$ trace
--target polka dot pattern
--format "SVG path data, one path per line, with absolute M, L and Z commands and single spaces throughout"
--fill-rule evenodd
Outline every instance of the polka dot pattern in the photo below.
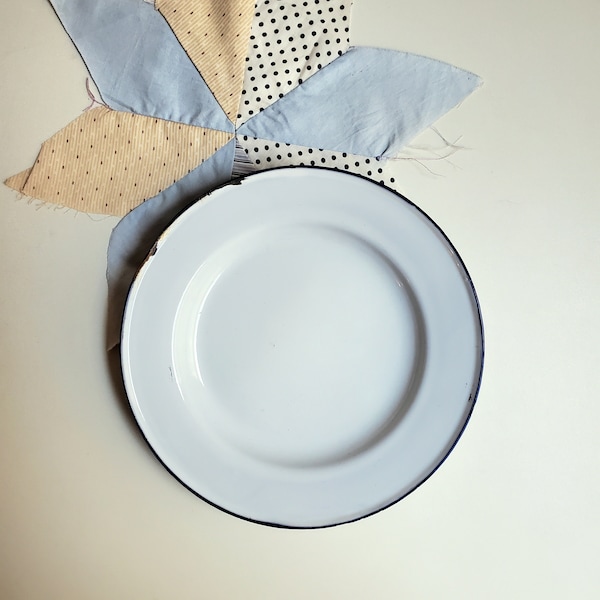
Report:
M 230 120 L 235 121 L 238 106 L 242 89 L 248 40 L 254 12 L 254 1 L 245 0 L 156 0 L 155 5 L 167 21 L 206 83 Z
M 258 0 L 252 26 L 241 99 L 237 117 L 238 126 L 285 95 L 319 70 L 327 65 L 347 50 L 349 45 L 350 12 L 353 3 L 349 0 Z
M 362 175 L 391 188 L 395 188 L 395 178 L 386 172 L 387 161 L 345 153 L 305 147 L 267 140 L 262 140 L 246 136 L 237 137 L 237 143 L 243 148 L 256 170 L 261 170 L 278 167 L 291 166 L 316 166 L 334 169 Z
M 232 134 L 99 107 L 89 110 L 45 142 L 31 171 L 19 191 L 30 197 L 87 212 L 98 214 L 124 215 L 147 199 L 156 195 L 190 172 L 230 140 Z

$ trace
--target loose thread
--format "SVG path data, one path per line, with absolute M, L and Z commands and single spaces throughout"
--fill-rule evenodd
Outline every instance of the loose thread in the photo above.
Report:
M 76 211 L 70 207 L 65 206 L 53 203 L 53 202 L 30 196 L 22 192 L 18 192 L 16 199 L 16 201 L 25 201 L 29 206 L 33 206 L 33 210 L 39 211 L 43 209 L 54 212 L 60 211 L 66 214 L 72 211 L 76 213 Z
M 105 103 L 95 97 L 90 88 L 90 82 L 88 77 L 86 77 L 86 83 L 85 83 L 87 94 L 91 101 L 90 105 L 85 108 L 82 112 L 85 112 L 93 108 L 96 104 L 100 106 L 109 107 Z
M 387 160 L 394 161 L 407 161 L 416 163 L 434 176 L 441 176 L 441 174 L 436 172 L 424 163 L 438 161 L 444 161 L 455 168 L 459 168 L 455 163 L 448 159 L 461 150 L 469 149 L 467 147 L 458 143 L 463 136 L 459 136 L 454 142 L 449 141 L 437 128 L 431 126 L 430 129 L 443 143 L 443 148 L 437 148 L 429 146 L 407 145 L 404 150 L 408 155 L 391 157 Z M 409 155 L 411 151 L 414 155 Z
M 90 221 L 95 222 L 102 222 L 108 219 L 114 218 L 115 215 L 90 213 L 81 211 L 75 211 L 74 219 L 75 218 L 81 215 L 87 217 Z

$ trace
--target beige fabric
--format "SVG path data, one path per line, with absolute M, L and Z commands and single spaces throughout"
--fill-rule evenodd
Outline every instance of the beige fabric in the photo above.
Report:
M 169 23 L 175 34 L 204 79 L 230 120 L 235 121 L 243 83 L 246 56 L 248 49 L 248 42 L 255 5 L 253 0 L 156 0 L 155 5 Z
M 30 174 L 32 169 L 30 168 L 12 176 L 5 180 L 5 185 L 17 191 L 21 192 Z
M 23 172 L 7 180 L 7 184 L 28 196 L 86 212 L 99 214 L 124 215 L 147 199 L 156 195 L 195 168 L 232 138 L 232 134 L 98 107 L 86 112 L 43 144 L 37 159 L 28 176 Z

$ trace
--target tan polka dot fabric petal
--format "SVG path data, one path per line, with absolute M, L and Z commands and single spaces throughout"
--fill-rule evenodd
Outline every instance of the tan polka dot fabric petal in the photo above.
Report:
M 168 22 L 183 47 L 231 121 L 235 121 L 241 93 L 248 45 L 248 41 L 255 5 L 253 0 L 156 0 L 155 5 Z
M 350 20 L 352 0 L 258 0 L 250 34 L 250 42 L 241 100 L 237 118 L 238 126 L 295 88 L 312 75 L 330 63 L 348 49 Z
M 246 136 L 237 137 L 237 144 L 244 150 L 256 170 L 287 166 L 314 166 L 334 169 L 362 175 L 394 189 L 396 184 L 395 178 L 388 173 L 386 169 L 387 161 L 369 157 L 355 155 L 344 152 L 339 152 L 288 144 L 274 141 L 258 139 Z
M 29 168 L 6 179 L 4 183 L 9 187 L 15 190 L 20 191 L 22 190 L 26 183 L 32 170 L 33 169 Z
M 232 134 L 98 107 L 86 112 L 43 144 L 37 159 L 28 176 L 23 171 L 6 182 L 27 196 L 86 212 L 99 214 L 124 215 L 147 199 L 156 195 L 195 168 L 232 138 Z

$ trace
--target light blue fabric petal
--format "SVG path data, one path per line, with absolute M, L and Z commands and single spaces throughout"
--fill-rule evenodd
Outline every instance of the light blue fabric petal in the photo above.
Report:
M 445 63 L 412 54 L 376 48 L 354 47 L 272 105 L 249 120 L 238 130 L 238 134 L 293 144 L 374 157 L 392 157 L 415 136 L 460 102 L 479 86 L 480 80 L 478 76 Z
M 234 128 L 161 14 L 143 0 L 50 0 L 60 20 L 79 51 L 103 99 L 111 108 L 193 125 L 231 132 Z
M 163 230 L 179 214 L 200 197 L 231 179 L 232 168 L 235 150 L 235 139 L 231 141 L 206 160 L 201 165 L 157 196 L 148 200 L 133 210 L 120 221 L 112 232 L 109 243 L 107 258 L 108 304 L 107 317 L 107 342 L 109 350 L 119 343 L 122 316 L 129 288 L 140 266 Z

